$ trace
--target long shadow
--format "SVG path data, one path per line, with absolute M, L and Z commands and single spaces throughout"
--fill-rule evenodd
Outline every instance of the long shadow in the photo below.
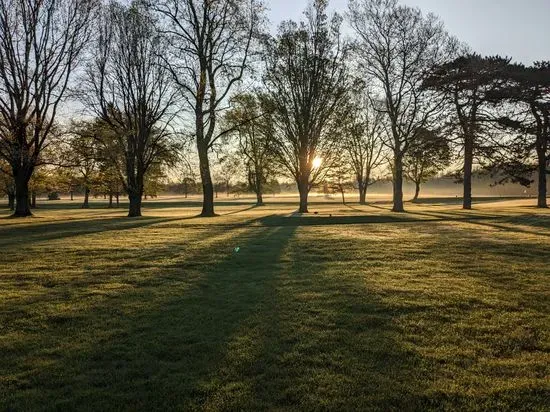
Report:
M 225 216 L 237 214 L 247 211 L 255 209 L 259 207 L 259 206 L 255 204 L 251 206 L 246 208 L 235 211 L 230 212 L 226 213 L 221 214 L 224 216 Z
M 144 217 L 137 219 L 130 219 L 126 217 L 113 217 L 104 219 L 95 219 L 71 220 L 59 222 L 49 222 L 41 224 L 19 225 L 13 225 L 0 227 L 0 247 L 21 244 L 27 245 L 32 243 L 66 238 L 110 231 L 127 230 L 163 223 L 187 219 L 186 217 L 171 218 L 151 217 Z
M 125 410 L 182 410 L 199 409 L 215 390 L 212 378 L 220 375 L 220 362 L 226 357 L 231 339 L 271 296 L 271 279 L 280 271 L 280 257 L 294 233 L 294 228 L 269 228 L 253 227 L 243 233 L 210 245 L 207 249 L 196 251 L 196 256 L 183 255 L 179 263 L 172 259 L 169 266 L 160 265 L 156 273 L 158 277 L 151 284 L 141 283 L 139 289 L 124 293 L 110 301 L 105 308 L 99 307 L 89 313 L 75 314 L 73 329 L 81 324 L 83 334 L 71 351 L 34 376 L 32 388 L 13 388 L 11 401 L 3 406 L 9 409 L 25 404 L 30 409 L 44 406 L 48 409 Z M 128 313 L 116 310 L 116 302 L 135 309 Z M 203 262 L 198 266 L 187 264 L 198 259 Z M 67 391 L 69 387 L 70 394 L 59 396 Z
M 406 203 L 419 204 L 441 204 L 460 205 L 464 202 L 462 197 L 423 197 L 418 199 L 409 201 Z M 499 202 L 503 202 L 513 200 L 529 199 L 528 197 L 516 196 L 505 197 L 495 196 L 490 196 L 488 197 L 473 197 L 472 200 L 473 203 L 482 203 Z
M 413 390 L 417 393 L 424 391 L 428 385 L 416 377 L 416 371 L 421 361 L 417 355 L 403 348 L 399 338 L 399 331 L 392 319 L 400 314 L 382 302 L 380 298 L 366 287 L 362 279 L 348 274 L 324 273 L 333 262 L 343 261 L 347 258 L 337 250 L 329 258 L 322 251 L 331 250 L 331 240 L 318 238 L 315 245 L 306 243 L 294 243 L 288 261 L 288 269 L 281 271 L 274 286 L 276 293 L 270 307 L 263 310 L 262 341 L 255 362 L 246 372 L 260 377 L 254 384 L 254 403 L 244 405 L 244 409 L 291 410 L 413 410 L 426 405 L 412 396 Z M 242 405 L 229 405 L 238 410 Z
M 461 216 L 438 216 L 425 214 L 429 219 L 412 217 L 415 215 L 423 215 L 423 213 L 418 213 L 414 212 L 410 214 L 367 215 L 343 216 L 292 216 L 272 215 L 258 219 L 260 223 L 268 227 L 281 226 L 314 226 L 337 225 L 377 224 L 392 223 L 414 223 L 445 222 L 479 220 L 502 219 L 502 216 L 475 215 Z
M 507 223 L 515 225 L 524 225 L 536 228 L 550 229 L 550 216 L 541 218 L 541 216 L 534 217 L 531 215 L 511 216 L 501 215 L 488 215 L 459 212 L 424 212 L 414 212 L 414 214 L 430 217 L 440 220 L 442 216 L 462 216 L 462 219 L 456 218 L 455 220 L 505 231 L 513 233 L 517 233 L 528 234 L 537 236 L 550 237 L 550 233 L 537 232 L 526 230 L 516 226 L 510 226 L 494 223 L 496 221 L 503 223 Z

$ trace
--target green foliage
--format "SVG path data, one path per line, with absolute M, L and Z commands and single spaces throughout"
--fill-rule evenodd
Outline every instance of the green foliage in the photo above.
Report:
M 419 184 L 424 183 L 450 165 L 451 161 L 452 153 L 449 141 L 443 136 L 439 132 L 423 128 L 418 130 L 414 142 L 409 149 L 408 153 L 404 161 L 405 172 L 408 179 Z

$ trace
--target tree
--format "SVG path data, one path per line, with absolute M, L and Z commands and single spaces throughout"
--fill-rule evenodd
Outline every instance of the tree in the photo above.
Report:
M 264 78 L 268 98 L 272 107 L 272 115 L 276 136 L 274 150 L 276 158 L 288 176 L 294 179 L 298 187 L 300 198 L 299 213 L 308 213 L 308 194 L 315 183 L 321 181 L 335 158 L 339 156 L 337 148 L 341 131 L 341 125 L 339 121 L 342 117 L 351 81 L 344 63 L 347 56 L 347 48 L 343 45 L 340 32 L 342 20 L 336 13 L 330 20 L 326 14 L 327 0 L 315 0 L 305 12 L 306 20 L 299 23 L 288 21 L 281 24 L 277 37 L 268 41 L 266 57 L 267 66 Z M 315 168 L 314 159 L 322 159 L 322 165 Z
M 342 198 L 342 204 L 346 205 L 345 192 L 353 189 L 353 185 L 350 179 L 350 172 L 353 171 L 347 158 L 343 157 L 339 163 L 333 165 L 325 176 L 324 187 L 327 193 L 331 193 L 329 191 L 340 193 Z
M 213 178 L 216 199 L 218 197 L 218 193 L 225 191 L 227 198 L 230 194 L 231 182 L 238 175 L 242 174 L 241 159 L 237 152 L 233 151 L 234 152 L 227 152 L 222 156 L 218 160 Z
M 113 208 L 113 198 L 116 198 L 116 206 L 118 207 L 123 184 L 121 181 L 120 176 L 115 165 L 111 162 L 109 158 L 105 158 L 99 162 L 98 179 L 98 183 L 101 190 L 108 195 L 109 200 L 108 207 Z
M 238 141 L 238 152 L 244 164 L 249 188 L 256 194 L 258 207 L 264 205 L 263 199 L 264 187 L 275 168 L 273 152 L 275 133 L 271 116 L 268 109 L 262 104 L 261 97 L 251 94 L 243 94 L 233 99 L 231 110 L 226 113 L 225 120 L 229 127 L 237 129 Z
M 550 62 L 539 62 L 530 67 L 519 64 L 510 64 L 501 74 L 502 85 L 498 88 L 491 90 L 487 93 L 488 100 L 497 104 L 506 102 L 519 106 L 515 112 L 499 118 L 497 123 L 520 134 L 507 145 L 507 159 L 503 162 L 496 162 L 496 167 L 511 175 L 513 179 L 524 184 L 530 184 L 529 175 L 536 171 L 538 179 L 538 195 L 537 208 L 547 208 L 547 174 L 550 173 L 548 166 L 550 158 L 549 148 L 550 142 Z M 534 151 L 536 158 L 534 168 L 531 159 Z
M 201 215 L 207 217 L 215 216 L 214 207 L 214 188 L 210 169 L 209 152 L 220 138 L 229 132 L 225 130 L 219 130 L 218 120 L 221 112 L 225 110 L 229 94 L 242 80 L 249 67 L 251 46 L 261 24 L 262 4 L 257 0 L 164 0 L 155 5 L 155 9 L 166 21 L 164 32 L 172 46 L 165 61 L 186 104 L 194 119 L 194 137 L 198 154 L 203 193 L 203 205 Z
M 76 181 L 84 188 L 84 200 L 81 208 L 89 208 L 89 196 L 93 185 L 97 183 L 98 177 L 99 167 L 98 141 L 96 137 L 96 124 L 88 122 L 83 122 L 79 124 L 75 124 L 73 129 L 74 133 L 68 144 L 67 157 L 67 161 L 70 165 L 72 169 L 76 171 L 77 178 Z
M 370 98 L 359 99 L 355 103 L 355 107 L 350 112 L 350 118 L 346 120 L 345 133 L 345 144 L 344 149 L 350 160 L 350 164 L 356 181 L 359 194 L 359 200 L 360 204 L 366 204 L 366 196 L 368 187 L 375 183 L 374 172 L 385 162 L 384 153 L 384 134 L 383 113 L 375 109 Z
M 484 149 L 483 133 L 493 116 L 487 110 L 490 103 L 488 94 L 500 87 L 502 74 L 510 60 L 499 57 L 484 57 L 474 54 L 469 54 L 457 58 L 453 61 L 435 66 L 429 76 L 425 79 L 423 87 L 443 93 L 447 103 L 454 112 L 453 126 L 457 131 L 458 143 L 462 150 L 464 158 L 463 171 L 463 183 L 464 187 L 463 202 L 463 209 L 472 209 L 472 174 L 475 157 L 483 155 Z
M 111 155 L 111 160 L 116 166 L 129 199 L 129 217 L 141 216 L 141 205 L 144 187 L 144 179 L 150 167 L 172 149 L 168 131 L 168 126 L 173 117 L 171 110 L 177 101 L 173 91 L 171 76 L 161 56 L 166 50 L 164 39 L 160 36 L 149 8 L 141 1 L 134 1 L 128 6 L 112 0 L 103 10 L 99 33 L 95 46 L 93 60 L 87 70 L 87 81 L 88 89 L 84 99 L 92 111 L 98 117 L 96 139 L 106 147 L 105 153 Z
M 393 152 L 393 212 L 403 212 L 403 160 L 409 147 L 417 137 L 416 131 L 429 126 L 442 111 L 441 100 L 433 94 L 421 90 L 422 83 L 431 67 L 447 60 L 454 49 L 454 40 L 448 36 L 438 18 L 431 14 L 424 16 L 419 9 L 399 5 L 397 0 L 349 0 L 349 22 L 357 35 L 356 53 L 359 63 L 359 68 L 365 75 L 365 83 L 371 82 L 373 86 L 384 98 L 383 106 L 377 109 L 384 113 L 388 123 L 389 135 L 386 143 Z
M 89 37 L 93 12 L 96 6 L 96 0 L 46 0 L 40 1 L 18 0 L 0 0 L 0 126 L 2 130 L 0 134 L 0 156 L 10 165 L 16 188 L 16 204 L 14 216 L 31 216 L 29 205 L 29 181 L 39 161 L 42 150 L 46 144 L 57 115 L 60 104 L 65 98 L 70 76 L 75 70 Z
M 419 196 L 421 184 L 426 182 L 430 178 L 436 176 L 438 172 L 450 165 L 451 157 L 451 150 L 449 142 L 433 130 L 426 129 L 417 130 L 417 138 L 414 143 L 410 148 L 408 153 L 404 160 L 404 169 L 406 177 L 415 184 L 415 194 L 413 200 L 417 200 Z
M 11 211 L 15 209 L 15 183 L 12 175 L 9 166 L 0 160 L 0 193 L 5 194 L 8 198 L 8 207 Z

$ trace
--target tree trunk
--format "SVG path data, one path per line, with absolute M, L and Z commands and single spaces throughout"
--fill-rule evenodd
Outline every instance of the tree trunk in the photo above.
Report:
M 403 197 L 403 156 L 401 152 L 395 149 L 394 154 L 394 165 L 393 188 L 393 205 L 392 212 L 404 212 Z
M 261 191 L 257 191 L 259 192 L 256 192 L 257 201 L 256 206 L 264 206 L 263 197 Z
M 418 200 L 420 191 L 420 183 L 421 182 L 417 181 L 415 183 L 415 193 L 413 198 L 413 202 L 414 201 Z
M 141 211 L 142 196 L 141 193 L 138 193 L 129 191 L 128 195 L 129 199 L 129 210 L 128 217 L 138 217 L 142 216 Z
M 15 192 L 11 192 L 9 193 L 8 194 L 8 204 L 9 210 L 13 211 L 15 208 Z
M 472 137 L 467 137 L 465 142 L 464 157 L 464 173 L 463 180 L 464 178 L 463 189 L 463 209 L 470 210 L 472 207 L 472 180 L 473 158 L 473 146 L 474 146 Z
M 32 215 L 30 208 L 29 195 L 28 182 L 30 178 L 30 174 L 24 173 L 22 171 L 18 173 L 14 173 L 15 177 L 14 176 L 16 188 L 15 199 L 16 199 L 15 210 L 13 214 L 14 217 L 24 217 Z
M 89 198 L 90 190 L 88 186 L 85 187 L 85 192 L 84 201 L 82 205 L 83 210 L 84 209 L 88 209 L 89 207 Z
M 298 182 L 298 187 L 300 198 L 300 203 L 298 213 L 308 213 L 308 203 L 309 183 L 309 179 L 307 178 L 301 178 Z
M 546 159 L 546 152 L 543 148 L 542 150 L 537 150 L 538 162 L 538 195 L 537 208 L 548 208 L 547 201 L 547 182 Z
M 214 209 L 214 186 L 212 182 L 210 171 L 208 155 L 208 147 L 201 142 L 197 142 L 197 147 L 199 156 L 200 170 L 203 193 L 203 200 L 202 211 L 200 216 L 205 217 L 211 217 L 216 216 Z
M 109 193 L 109 199 L 108 208 L 112 208 L 113 206 L 113 194 L 111 193 Z
M 364 184 L 363 183 L 363 179 L 359 178 L 357 180 L 358 185 L 359 197 L 359 202 L 361 205 L 365 205 L 366 203 L 366 194 L 368 185 Z
M 257 177 L 256 178 L 256 193 L 257 201 L 256 205 L 258 206 L 262 206 L 264 205 L 263 198 L 263 187 L 261 178 Z M 256 173 L 256 176 L 258 176 L 258 173 Z
M 120 194 L 117 192 L 115 196 L 116 200 L 116 204 L 117 208 L 119 207 L 120 203 Z
M 345 192 L 342 188 L 341 190 L 342 200 L 344 206 L 346 204 L 345 197 Z
M 74 199 L 74 193 L 72 189 L 70 192 L 70 200 L 73 201 Z
M 30 207 L 32 208 L 36 208 L 36 197 L 37 199 L 36 193 L 35 191 L 31 191 L 31 202 Z

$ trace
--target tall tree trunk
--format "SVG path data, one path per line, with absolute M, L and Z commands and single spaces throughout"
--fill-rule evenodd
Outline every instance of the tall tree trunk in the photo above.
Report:
M 119 207 L 120 203 L 120 194 L 118 191 L 115 196 L 116 200 L 116 204 L 117 208 Z
M 394 165 L 393 188 L 393 205 L 392 212 L 404 212 L 403 195 L 403 155 L 400 150 L 394 150 Z
M 300 201 L 298 213 L 308 213 L 308 203 L 309 183 L 309 179 L 306 175 L 306 177 L 301 177 L 298 181 L 298 188 L 300 197 Z
M 142 194 L 137 191 L 135 191 L 129 190 L 128 196 L 129 200 L 129 210 L 128 217 L 138 217 L 142 216 L 141 211 L 142 198 Z
M 366 203 L 366 194 L 368 185 L 364 184 L 362 178 L 358 178 L 357 181 L 358 185 L 359 197 L 359 202 L 361 205 L 365 205 Z
M 207 145 L 200 141 L 197 141 L 197 147 L 199 156 L 200 170 L 203 193 L 203 200 L 202 211 L 200 216 L 205 217 L 211 217 L 216 216 L 214 209 L 214 186 L 211 177 L 208 155 L 208 149 Z
M 257 200 L 256 205 L 257 206 L 264 206 L 263 197 L 261 192 L 257 192 L 256 195 Z
M 264 205 L 263 198 L 263 190 L 262 179 L 258 177 L 258 173 L 256 173 L 256 193 L 257 201 L 256 205 L 258 206 L 262 206 Z
M 13 214 L 14 217 L 24 217 L 32 215 L 30 208 L 29 195 L 28 182 L 29 182 L 31 173 L 26 173 L 20 169 L 16 174 L 14 170 L 14 177 L 16 189 L 15 198 L 16 199 L 15 210 Z
M 537 147 L 538 167 L 538 195 L 537 208 L 548 208 L 547 201 L 547 180 L 546 149 Z
M 109 193 L 109 199 L 108 208 L 112 208 L 113 206 L 113 194 L 111 193 Z
M 88 186 L 85 186 L 84 201 L 82 205 L 83 210 L 84 209 L 88 209 L 89 207 L 89 198 L 90 190 Z
M 70 192 L 70 200 L 73 201 L 74 199 L 74 192 L 72 189 Z
M 473 148 L 474 146 L 473 137 L 467 136 L 465 140 L 464 153 L 464 171 L 463 180 L 464 178 L 463 187 L 463 209 L 470 210 L 472 207 L 472 181 L 473 159 Z
M 340 189 L 341 192 L 343 205 L 347 204 L 346 203 L 345 198 L 345 192 L 343 188 Z
M 36 202 L 37 196 L 35 190 L 31 191 L 31 201 L 30 205 L 31 209 L 34 208 L 36 208 Z
M 415 181 L 415 195 L 414 193 L 413 201 L 414 201 L 418 200 L 420 191 L 420 183 L 419 181 Z
M 11 192 L 9 193 L 8 194 L 8 204 L 9 210 L 13 211 L 15 208 L 15 192 Z

